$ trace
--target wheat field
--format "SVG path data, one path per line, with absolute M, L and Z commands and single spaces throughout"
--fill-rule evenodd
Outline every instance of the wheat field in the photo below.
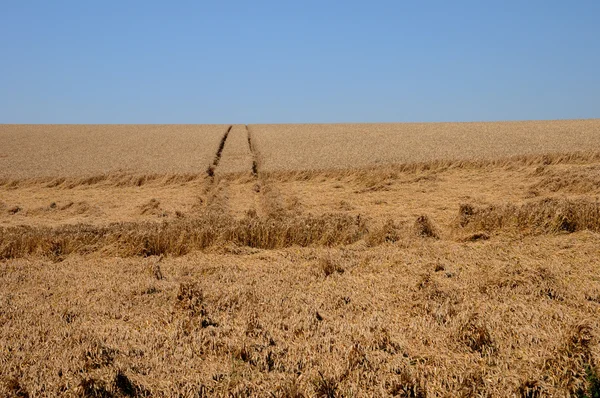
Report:
M 0 126 L 0 396 L 159 397 L 598 397 L 600 386 L 600 120 L 473 123 L 305 125 L 123 126 Z
M 163 174 L 177 174 L 192 173 L 212 161 L 220 141 L 227 127 L 219 125 L 28 125 L 0 125 L 0 178 L 22 179 L 36 177 L 88 177 L 117 172 L 144 174 L 158 173 Z
M 252 169 L 253 156 L 249 147 L 247 131 L 245 125 L 234 125 L 231 130 L 227 138 L 227 141 L 222 154 L 222 159 L 217 169 L 220 174 L 242 173 L 249 173 Z
M 338 124 L 256 125 L 251 127 L 255 134 L 256 145 L 262 156 L 264 171 L 330 169 L 353 168 L 394 163 L 409 163 L 454 160 L 478 160 L 500 158 L 518 155 L 534 155 L 583 151 L 600 148 L 600 119 L 584 120 L 462 123 L 400 123 L 378 124 Z

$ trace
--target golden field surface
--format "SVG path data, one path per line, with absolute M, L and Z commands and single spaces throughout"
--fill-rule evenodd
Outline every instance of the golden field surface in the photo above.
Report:
M 180 174 L 197 172 L 200 166 L 204 167 L 212 161 L 220 141 L 228 126 L 224 125 L 0 125 L 0 178 L 20 179 L 34 177 L 89 177 L 108 173 L 121 172 L 140 174 Z
M 563 152 L 584 151 L 594 148 L 600 148 L 600 119 L 586 120 L 538 121 L 467 123 L 400 123 L 378 124 L 326 124 L 254 125 L 250 127 L 255 134 L 255 142 L 261 153 L 264 171 L 288 170 L 303 171 L 309 169 L 352 168 L 384 164 L 441 161 L 462 159 L 467 160 L 493 159 L 502 157 Z
M 600 388 L 600 120 L 580 121 L 348 125 L 98 126 L 0 126 L 0 396 L 179 397 L 472 397 L 598 397 Z

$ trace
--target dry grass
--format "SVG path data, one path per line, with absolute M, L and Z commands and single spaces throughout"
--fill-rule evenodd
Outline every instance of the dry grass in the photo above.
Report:
M 233 126 L 224 140 L 228 125 L 216 130 L 210 155 L 188 171 L 148 170 L 143 165 L 128 172 L 102 170 L 91 164 L 81 168 L 82 174 L 30 175 L 8 170 L 0 184 L 0 396 L 195 397 L 519 396 L 594 397 L 600 395 L 600 217 L 598 177 L 597 121 L 469 124 L 318 126 L 271 126 Z M 268 138 L 282 128 L 288 132 L 278 142 Z M 380 160 L 402 162 L 382 165 L 371 156 L 382 149 Z M 556 146 L 561 131 L 574 139 Z M 64 149 L 66 159 L 74 159 L 75 150 Z M 286 155 L 288 171 L 276 165 Z M 366 136 L 348 135 L 367 127 Z M 170 165 L 182 165 L 188 160 L 172 159 Z M 311 161 L 311 170 L 294 170 Z M 434 148 L 430 154 L 417 154 L 422 148 Z M 487 140 L 470 140 L 474 133 Z M 323 146 L 325 152 L 306 152 Z M 418 133 L 424 142 L 413 142 Z

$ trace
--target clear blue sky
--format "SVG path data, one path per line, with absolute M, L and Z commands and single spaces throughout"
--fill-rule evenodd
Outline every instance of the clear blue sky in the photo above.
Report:
M 484 1 L 178 1 L 2 1 L 0 12 L 0 123 L 244 123 L 450 121 L 587 118 L 600 118 L 600 1 Z

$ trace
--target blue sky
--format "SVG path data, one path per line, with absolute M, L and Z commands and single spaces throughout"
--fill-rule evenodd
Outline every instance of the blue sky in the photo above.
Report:
M 0 123 L 271 123 L 449 121 L 600 118 L 600 1 L 590 1 L 302 1 L 157 2 L 151 1 L 1 1 L 0 23 Z

